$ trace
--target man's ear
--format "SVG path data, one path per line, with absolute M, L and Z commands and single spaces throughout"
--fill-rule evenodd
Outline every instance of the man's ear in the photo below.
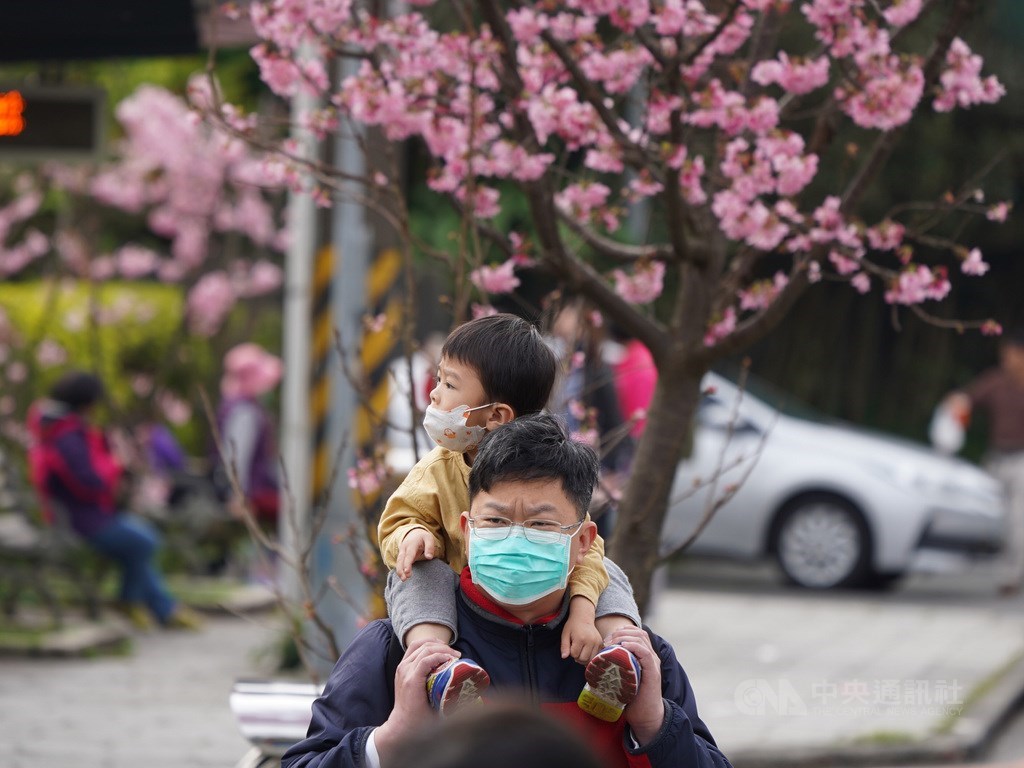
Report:
M 462 534 L 463 546 L 463 553 L 468 563 L 469 551 L 469 546 L 470 532 L 468 519 L 469 515 L 469 511 L 464 511 L 460 514 L 459 523 L 460 530 Z
M 490 410 L 487 420 L 484 426 L 489 431 L 508 423 L 515 418 L 515 413 L 511 406 L 504 403 L 496 403 Z
M 581 528 L 577 536 L 579 546 L 575 560 L 577 566 L 581 563 L 594 542 L 597 535 L 597 525 L 588 518 Z

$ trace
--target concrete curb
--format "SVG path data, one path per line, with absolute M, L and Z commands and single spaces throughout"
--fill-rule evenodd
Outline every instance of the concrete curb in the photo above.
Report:
M 735 768 L 835 768 L 850 766 L 895 766 L 955 763 L 976 758 L 1006 721 L 1016 705 L 1024 696 L 1024 653 L 1005 666 L 1001 676 L 968 705 L 954 723 L 949 732 L 928 737 L 926 741 L 915 741 L 891 744 L 840 744 L 831 746 L 761 750 L 743 750 L 729 753 L 728 757 Z
M 23 633 L 7 632 L 0 641 L 0 656 L 38 656 L 69 657 L 86 656 L 120 648 L 123 643 L 130 641 L 132 635 L 127 625 L 119 619 L 107 616 L 97 621 L 69 618 L 61 627 L 41 630 L 37 632 L 27 631 Z

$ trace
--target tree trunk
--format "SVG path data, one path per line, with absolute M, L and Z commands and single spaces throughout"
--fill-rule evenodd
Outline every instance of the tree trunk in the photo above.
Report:
M 677 464 L 689 448 L 693 418 L 700 400 L 700 385 L 704 371 L 687 367 L 684 354 L 679 353 L 660 367 L 658 382 L 648 411 L 649 417 L 634 460 L 630 477 L 620 504 L 619 519 L 610 547 L 611 556 L 630 578 L 638 607 L 643 615 L 650 601 L 651 577 L 658 560 L 661 529 L 667 511 Z

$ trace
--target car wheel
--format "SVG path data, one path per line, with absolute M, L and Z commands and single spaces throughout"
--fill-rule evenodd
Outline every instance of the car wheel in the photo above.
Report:
M 853 504 L 843 498 L 829 494 L 809 494 L 793 501 L 784 508 L 777 521 L 774 539 L 774 551 L 778 562 L 788 580 L 802 587 L 814 589 L 825 589 L 863 585 L 871 572 L 871 553 L 870 536 L 863 517 Z

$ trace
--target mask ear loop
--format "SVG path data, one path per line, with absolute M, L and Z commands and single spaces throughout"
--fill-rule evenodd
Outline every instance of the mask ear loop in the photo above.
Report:
M 471 408 L 467 408 L 464 413 L 469 413 L 473 411 L 491 407 L 499 404 L 495 401 L 487 404 Z

